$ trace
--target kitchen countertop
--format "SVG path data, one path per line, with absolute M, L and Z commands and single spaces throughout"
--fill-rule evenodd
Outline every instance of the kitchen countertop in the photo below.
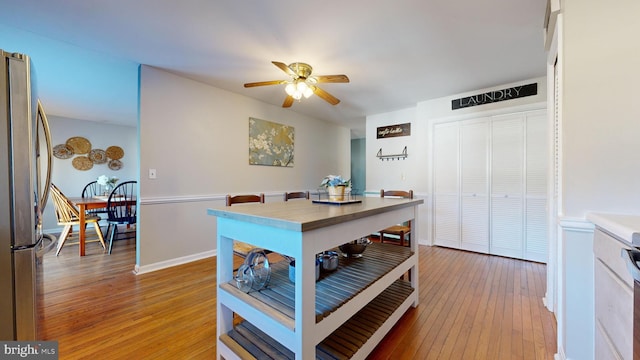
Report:
M 632 246 L 640 247 L 640 215 L 624 214 L 596 213 L 588 213 L 586 218 L 595 225 L 618 237 L 621 240 L 627 242 Z
M 423 199 L 379 198 L 370 198 L 366 197 L 359 203 L 340 205 L 314 203 L 310 200 L 305 200 L 281 202 L 272 202 L 264 204 L 258 203 L 243 204 L 239 206 L 227 206 L 207 209 L 208 215 L 221 217 L 283 229 L 303 232 L 350 221 L 403 208 L 408 208 L 425 203 Z

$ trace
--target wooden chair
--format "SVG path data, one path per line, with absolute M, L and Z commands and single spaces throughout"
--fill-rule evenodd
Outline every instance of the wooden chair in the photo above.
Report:
M 113 242 L 117 237 L 119 225 L 125 225 L 128 227 L 137 223 L 137 208 L 136 204 L 137 190 L 137 181 L 126 181 L 117 185 L 110 194 L 107 203 L 107 218 L 108 226 L 107 233 L 109 236 L 109 248 L 108 253 L 111 254 Z
M 288 201 L 290 199 L 310 199 L 310 195 L 309 191 L 305 191 L 307 192 L 285 192 L 284 195 L 284 201 Z
M 84 186 L 81 197 L 84 198 L 91 198 L 95 196 L 103 195 L 102 188 L 95 180 Z M 106 217 L 107 211 L 106 206 L 105 208 L 93 209 L 85 211 L 87 215 L 97 215 L 104 214 Z
M 79 225 L 79 211 L 67 197 L 61 192 L 59 188 L 52 183 L 50 186 L 52 198 L 54 204 L 58 225 L 64 226 L 59 238 L 56 254 L 57 257 L 66 240 L 74 234 L 72 228 L 73 225 Z M 101 219 L 99 216 L 93 215 L 87 215 L 85 219 L 87 223 L 93 223 L 97 236 L 96 240 L 87 241 L 87 242 L 98 241 L 102 244 L 103 249 L 106 249 L 106 247 L 101 229 L 98 223 Z
M 396 225 L 380 230 L 380 242 L 383 243 L 385 239 L 385 235 L 393 235 L 398 236 L 399 240 L 397 243 L 404 246 L 410 246 L 411 221 L 404 222 L 406 223 Z M 386 190 L 381 189 L 380 193 L 380 197 L 396 197 L 409 199 L 413 199 L 413 190 L 406 191 L 396 190 Z M 406 239 L 406 245 L 404 244 Z M 392 241 L 395 243 L 397 241 Z
M 265 203 L 265 198 L 263 193 L 257 195 L 238 195 L 234 196 L 228 195 L 226 197 L 226 206 L 230 206 L 234 204 L 251 203 Z M 255 247 L 249 244 L 235 240 L 233 242 L 233 250 L 235 254 L 243 258 L 245 258 L 250 251 Z

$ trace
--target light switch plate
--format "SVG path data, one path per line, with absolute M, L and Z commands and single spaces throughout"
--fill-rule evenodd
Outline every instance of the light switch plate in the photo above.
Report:
M 150 167 L 149 172 L 149 179 L 156 179 L 156 169 L 151 169 Z

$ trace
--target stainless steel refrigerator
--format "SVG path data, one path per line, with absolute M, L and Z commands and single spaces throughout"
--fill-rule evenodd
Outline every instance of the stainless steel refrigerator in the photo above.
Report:
M 42 214 L 47 201 L 52 164 L 52 152 L 48 122 L 37 95 L 34 73 L 29 56 L 11 53 L 0 50 L 0 147 L 0 340 L 38 340 L 38 319 L 42 306 L 41 279 L 43 254 L 55 246 L 56 238 L 42 233 Z

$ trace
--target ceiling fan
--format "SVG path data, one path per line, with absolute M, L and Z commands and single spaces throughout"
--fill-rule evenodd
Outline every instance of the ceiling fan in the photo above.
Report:
M 300 100 L 303 96 L 308 99 L 313 93 L 333 105 L 336 105 L 341 101 L 316 85 L 319 83 L 349 83 L 349 78 L 345 75 L 324 75 L 312 76 L 312 68 L 309 64 L 297 62 L 287 65 L 281 62 L 273 61 L 271 62 L 290 76 L 291 80 L 279 80 L 245 83 L 243 87 L 247 88 L 261 86 L 286 84 L 285 90 L 287 94 L 282 106 L 286 108 L 291 106 L 294 100 Z

